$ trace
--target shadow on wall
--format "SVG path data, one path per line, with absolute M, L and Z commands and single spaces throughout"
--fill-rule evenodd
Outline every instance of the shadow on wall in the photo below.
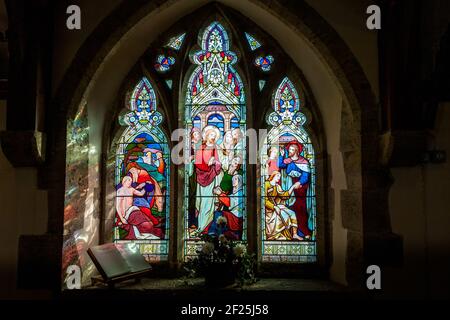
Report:
M 390 203 L 391 219 L 393 231 L 403 236 L 404 242 L 404 263 L 401 269 L 388 268 L 384 283 L 394 298 L 396 293 L 403 297 L 420 298 L 424 297 L 441 298 L 450 298 L 450 249 L 450 203 L 449 199 L 450 181 L 450 164 L 448 159 L 446 163 L 438 164 L 428 164 L 420 167 L 406 168 L 396 168 L 391 170 L 395 181 L 390 193 Z M 440 105 L 438 113 L 434 140 L 436 149 L 445 150 L 450 155 L 450 103 Z

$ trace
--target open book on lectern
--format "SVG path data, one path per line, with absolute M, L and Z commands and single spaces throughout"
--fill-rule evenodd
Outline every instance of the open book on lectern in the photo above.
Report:
M 103 278 L 108 279 L 143 271 L 150 271 L 151 267 L 139 251 L 139 247 L 133 243 L 121 243 L 117 244 L 111 243 L 100 245 L 89 248 L 88 253 Z

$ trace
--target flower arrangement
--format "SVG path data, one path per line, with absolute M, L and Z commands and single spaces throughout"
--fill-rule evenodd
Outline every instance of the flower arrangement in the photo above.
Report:
M 251 284 L 256 282 L 255 273 L 256 261 L 255 254 L 249 254 L 245 245 L 232 240 L 222 233 L 218 235 L 210 235 L 204 234 L 199 237 L 204 242 L 200 250 L 197 251 L 198 256 L 189 260 L 185 263 L 184 268 L 187 272 L 190 278 L 201 276 L 205 277 L 205 283 L 209 286 L 225 286 L 235 283 L 241 286 L 245 284 Z M 219 217 L 216 222 L 220 226 L 224 226 L 227 218 Z

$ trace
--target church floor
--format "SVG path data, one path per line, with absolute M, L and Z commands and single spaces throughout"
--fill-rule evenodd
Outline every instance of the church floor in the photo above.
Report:
M 67 290 L 62 293 L 62 299 L 82 299 L 86 298 L 91 299 L 113 298 L 122 299 L 139 299 L 149 297 L 159 300 L 169 299 L 179 301 L 183 301 L 187 299 L 191 301 L 216 301 L 226 297 L 228 301 L 256 301 L 260 302 L 298 298 L 313 299 L 368 299 L 367 295 L 361 292 L 355 291 L 329 281 L 312 279 L 299 279 L 265 278 L 261 279 L 255 284 L 241 288 L 233 286 L 217 289 L 205 288 L 203 279 L 192 279 L 188 285 L 183 279 L 167 279 L 143 278 L 139 284 L 132 281 L 125 282 L 116 285 L 115 289 L 109 289 L 105 286 L 98 285 L 89 287 L 83 290 Z

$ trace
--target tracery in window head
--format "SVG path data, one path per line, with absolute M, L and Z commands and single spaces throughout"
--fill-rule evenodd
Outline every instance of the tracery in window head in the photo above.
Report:
M 271 70 L 272 65 L 274 62 L 274 57 L 271 55 L 267 55 L 265 56 L 258 56 L 254 61 L 255 66 L 256 66 L 261 70 L 265 72 L 267 72 Z
M 259 80 L 258 83 L 259 91 L 262 91 L 265 85 L 266 81 L 264 80 Z
M 259 41 L 255 39 L 255 37 L 246 32 L 245 31 L 245 36 L 247 40 L 249 46 L 252 51 L 253 51 L 261 47 L 261 45 Z
M 156 58 L 154 66 L 156 70 L 157 71 L 161 73 L 164 72 L 169 71 L 171 68 L 175 63 L 175 58 L 171 56 L 162 55 L 158 55 Z
M 186 97 L 186 105 L 193 105 L 192 113 L 196 111 L 195 109 L 206 104 L 240 105 L 245 103 L 245 99 L 242 82 L 239 76 L 232 66 L 237 62 L 237 57 L 235 53 L 229 50 L 229 41 L 227 33 L 221 24 L 214 22 L 208 27 L 203 36 L 201 44 L 202 50 L 194 53 L 192 57 L 195 64 L 199 65 L 191 76 L 188 85 L 188 91 Z
M 190 162 L 185 166 L 185 258 L 196 254 L 199 244 L 196 240 L 203 234 L 217 235 L 224 234 L 231 239 L 246 240 L 246 214 L 245 210 L 246 192 L 246 169 L 244 165 L 246 156 L 246 140 L 241 138 L 246 129 L 246 113 L 244 89 L 240 76 L 232 66 L 237 62 L 237 55 L 230 50 L 230 41 L 226 31 L 220 23 L 214 21 L 205 30 L 201 39 L 201 50 L 193 54 L 192 59 L 197 66 L 190 77 L 187 86 L 185 102 L 185 124 L 190 136 L 184 152 L 190 155 Z
M 113 239 L 115 243 L 134 244 L 139 251 L 150 261 L 163 261 L 168 259 L 169 219 L 169 197 L 170 193 L 169 164 L 170 153 L 166 135 L 159 127 L 163 119 L 162 115 L 157 110 L 156 98 L 155 93 L 148 79 L 144 78 L 134 88 L 128 107 L 129 112 L 119 119 L 120 123 L 126 127 L 119 139 L 116 151 L 116 160 L 115 177 L 116 197 L 115 201 L 116 211 L 115 220 L 113 228 Z
M 314 150 L 309 135 L 305 129 L 306 117 L 300 110 L 300 102 L 297 91 L 291 81 L 286 77 L 282 81 L 273 95 L 272 106 L 274 111 L 268 115 L 267 122 L 271 127 L 261 151 L 261 208 L 262 260 L 268 262 L 293 262 L 302 263 L 313 262 L 317 261 L 316 244 L 316 200 L 315 193 L 316 183 Z
M 179 50 L 183 44 L 186 33 L 184 33 L 177 36 L 170 38 L 166 45 L 166 46 L 171 48 L 175 50 Z

